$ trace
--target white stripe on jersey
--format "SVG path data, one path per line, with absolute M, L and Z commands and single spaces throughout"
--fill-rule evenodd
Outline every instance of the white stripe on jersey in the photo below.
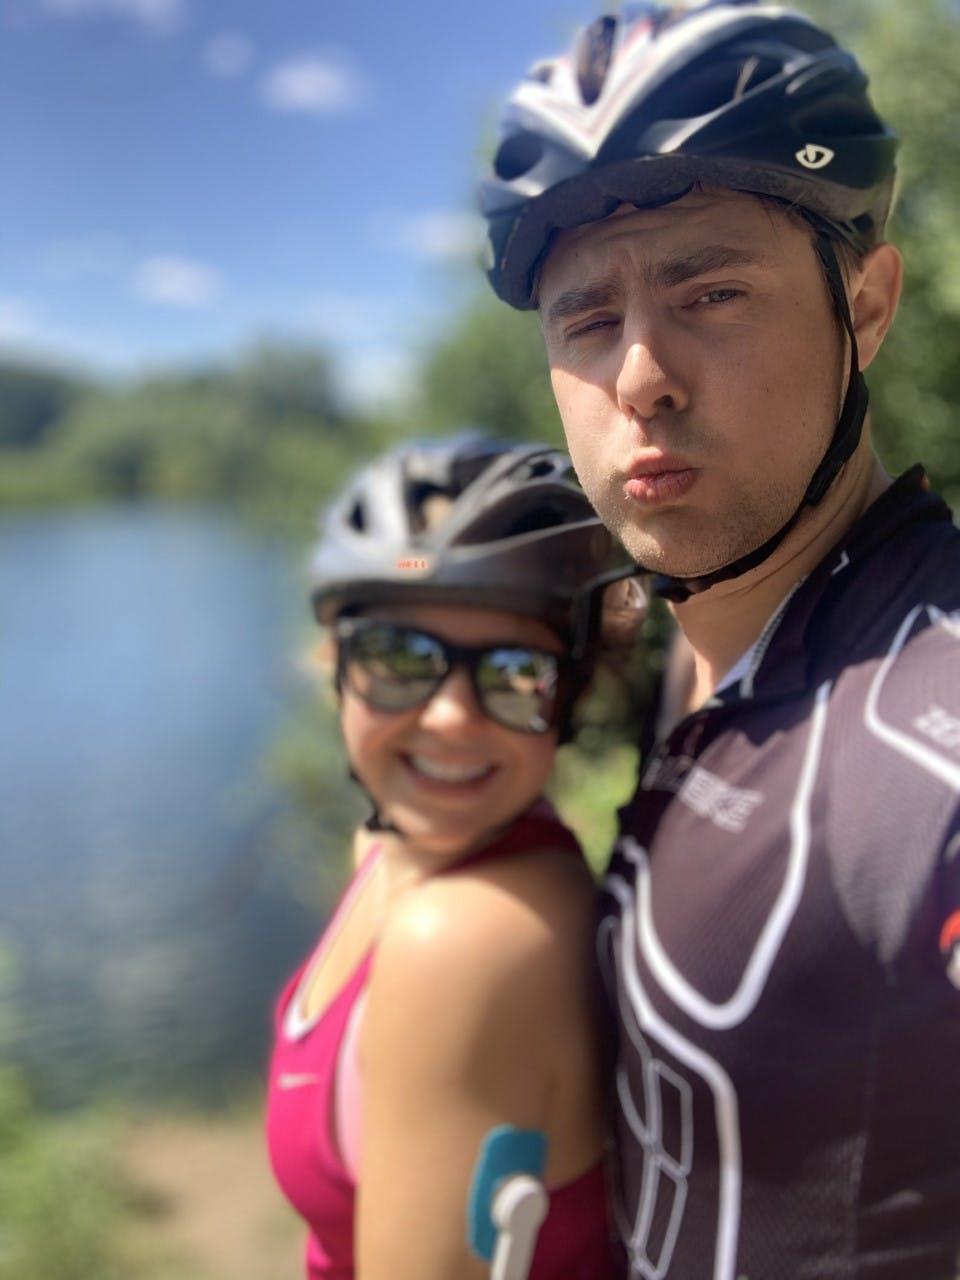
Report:
M 727 1029 L 741 1023 L 754 1009 L 760 997 L 787 930 L 798 908 L 805 881 L 811 841 L 810 804 L 821 755 L 832 682 L 826 682 L 818 689 L 809 734 L 795 794 L 790 811 L 791 849 L 782 888 L 747 963 L 740 984 L 730 999 L 721 1004 L 710 1001 L 692 986 L 673 964 L 656 931 L 651 904 L 651 882 L 649 858 L 637 842 L 628 836 L 617 846 L 636 867 L 636 889 L 638 904 L 637 941 L 647 963 L 662 987 L 680 1008 L 703 1026 L 715 1029 Z

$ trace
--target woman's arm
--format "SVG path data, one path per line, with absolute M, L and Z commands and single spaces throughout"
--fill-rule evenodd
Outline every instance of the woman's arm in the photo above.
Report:
M 469 1187 L 482 1140 L 497 1124 L 546 1131 L 551 1144 L 546 1175 L 571 1159 L 571 1142 L 593 1148 L 581 1156 L 577 1174 L 597 1157 L 601 1137 L 580 1114 L 568 1117 L 556 1101 L 566 1093 L 564 1075 L 590 1057 L 590 1014 L 586 1000 L 584 945 L 590 934 L 591 891 L 568 856 L 544 854 L 552 866 L 531 860 L 431 880 L 398 903 L 379 947 L 364 1017 L 360 1056 L 364 1096 L 363 1135 L 356 1233 L 359 1280 L 483 1280 L 490 1271 L 467 1247 L 466 1216 Z M 596 1116 L 588 1097 L 582 1110 Z

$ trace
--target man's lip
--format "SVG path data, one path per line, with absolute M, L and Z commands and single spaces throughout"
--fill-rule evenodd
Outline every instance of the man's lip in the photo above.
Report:
M 671 455 L 649 455 L 637 460 L 624 471 L 625 481 L 648 476 L 693 470 L 690 464 L 685 459 Z
M 647 508 L 673 504 L 683 498 L 697 482 L 699 473 L 697 469 L 687 467 L 680 469 L 663 469 L 642 471 L 626 479 L 623 485 L 623 491 L 627 498 L 641 506 Z

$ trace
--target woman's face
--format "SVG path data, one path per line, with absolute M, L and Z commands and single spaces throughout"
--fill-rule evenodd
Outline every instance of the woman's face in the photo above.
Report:
M 457 665 L 427 703 L 409 710 L 385 712 L 366 704 L 345 682 L 342 692 L 341 717 L 343 734 L 352 766 L 377 804 L 381 819 L 396 826 L 416 847 L 442 858 L 453 858 L 471 850 L 537 799 L 551 771 L 557 743 L 557 730 L 538 733 L 510 730 L 486 716 L 477 702 L 467 669 Z M 450 643 L 469 647 L 501 644 L 532 646 L 559 654 L 564 651 L 557 635 L 543 622 L 515 614 L 483 609 L 426 605 L 397 606 L 366 612 L 367 617 L 421 629 Z

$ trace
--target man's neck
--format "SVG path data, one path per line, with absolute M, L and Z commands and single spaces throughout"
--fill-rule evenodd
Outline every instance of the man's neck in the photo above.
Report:
M 807 576 L 891 482 L 865 439 L 822 502 L 805 513 L 772 557 L 749 573 L 718 585 L 673 609 L 693 654 L 693 677 L 686 710 L 697 708 L 710 696 L 721 679 L 758 638 L 771 616 L 797 583 Z

